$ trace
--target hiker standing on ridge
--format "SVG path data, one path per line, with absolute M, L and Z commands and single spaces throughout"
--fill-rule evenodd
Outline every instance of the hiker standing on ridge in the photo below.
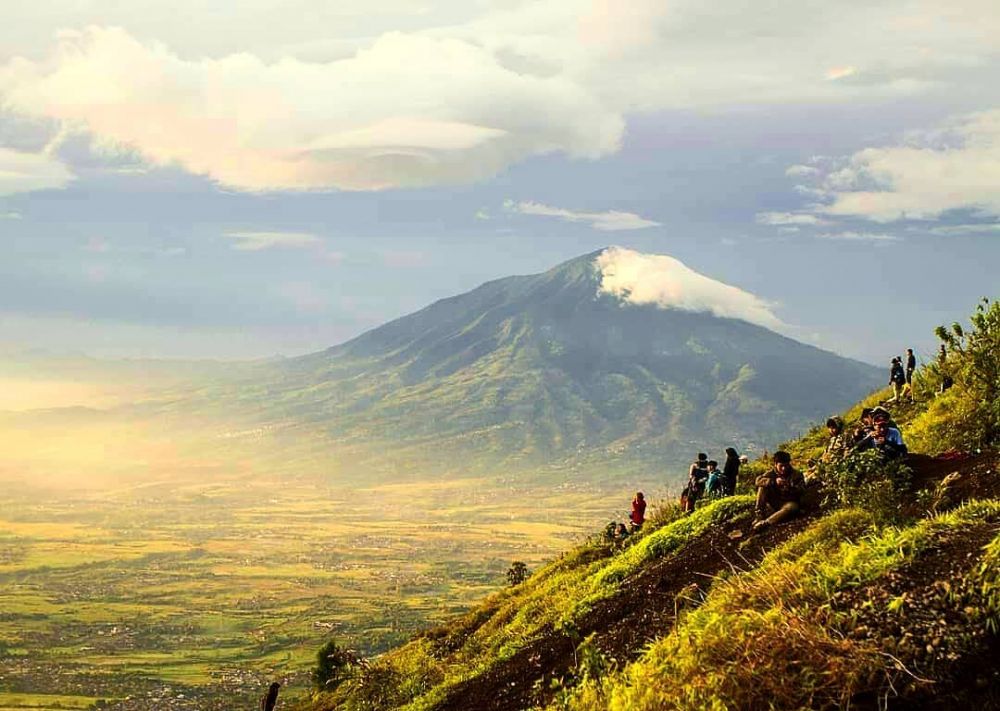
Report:
M 644 523 L 644 516 L 646 508 L 646 503 L 642 492 L 637 492 L 632 502 L 632 508 L 630 516 L 631 530 L 633 533 L 641 530 Z
M 723 496 L 731 496 L 735 494 L 736 486 L 740 467 L 741 459 L 737 451 L 732 447 L 726 448 L 726 459 L 723 466 L 722 480 L 723 484 Z
M 891 362 L 890 373 L 890 381 L 893 391 L 893 396 L 890 401 L 897 402 L 901 399 L 901 389 L 906 382 L 905 372 L 903 366 L 899 357 L 893 357 Z
M 806 484 L 802 473 L 792 467 L 790 453 L 778 450 L 773 456 L 773 468 L 768 473 L 757 478 L 756 518 L 752 526 L 752 531 L 758 531 L 768 526 L 783 522 L 797 514 L 801 507 L 801 497 Z
M 905 377 L 905 385 L 903 391 L 903 396 L 906 397 L 908 396 L 911 404 L 914 400 L 912 381 L 916 366 L 916 359 L 912 348 L 907 348 L 906 352 Z
M 691 466 L 689 470 L 689 479 L 682 494 L 682 507 L 686 513 L 694 512 L 696 502 L 701 496 L 704 491 L 706 481 L 708 477 L 708 458 L 706 453 L 699 453 L 696 460 Z

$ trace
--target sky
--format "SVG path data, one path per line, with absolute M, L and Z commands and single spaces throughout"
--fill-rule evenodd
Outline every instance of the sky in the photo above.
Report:
M 706 299 L 714 279 L 763 324 L 804 341 L 880 365 L 909 345 L 928 357 L 934 350 L 932 326 L 966 318 L 980 297 L 1000 295 L 1000 10 L 992 0 L 847 2 L 576 1 L 248 0 L 238 3 L 71 0 L 40 0 L 6 6 L 0 30 L 0 345 L 121 357 L 250 358 L 313 352 L 491 279 L 543 270 L 611 244 L 634 256 L 618 276 L 681 281 L 644 284 L 648 299 L 718 312 Z

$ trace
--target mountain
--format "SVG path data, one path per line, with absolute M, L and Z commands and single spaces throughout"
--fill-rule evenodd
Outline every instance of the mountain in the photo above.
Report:
M 881 381 L 878 369 L 790 339 L 755 323 L 698 310 L 640 303 L 601 287 L 609 273 L 599 265 L 609 255 L 646 256 L 613 247 L 574 259 L 541 274 L 503 278 L 439 302 L 322 352 L 264 365 L 235 390 L 205 392 L 205 401 L 232 410 L 253 410 L 256 424 L 286 431 L 306 427 L 324 434 L 330 447 L 395 463 L 387 468 L 397 472 L 409 462 L 445 471 L 520 467 L 557 466 L 605 471 L 690 457 L 697 450 L 716 452 L 729 445 L 751 452 L 786 437 L 871 391 Z M 725 296 L 746 294 L 680 267 L 685 270 L 676 280 L 653 273 L 644 284 L 667 292 L 708 287 Z

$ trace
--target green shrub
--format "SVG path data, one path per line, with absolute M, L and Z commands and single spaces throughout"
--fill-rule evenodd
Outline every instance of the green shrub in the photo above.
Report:
M 970 319 L 971 328 L 967 330 L 957 323 L 948 328 L 938 327 L 936 334 L 948 351 L 947 358 L 928 367 L 928 379 L 939 382 L 947 375 L 953 380 L 953 387 L 938 395 L 925 413 L 914 421 L 910 435 L 914 443 L 924 451 L 936 453 L 952 449 L 971 451 L 988 447 L 1000 443 L 1000 302 L 983 299 Z
M 840 460 L 819 464 L 817 472 L 823 484 L 826 505 L 849 506 L 861 509 L 871 514 L 878 523 L 889 523 L 899 521 L 904 500 L 902 495 L 911 487 L 912 472 L 901 459 L 892 460 L 886 459 L 875 449 L 861 452 L 852 452 Z

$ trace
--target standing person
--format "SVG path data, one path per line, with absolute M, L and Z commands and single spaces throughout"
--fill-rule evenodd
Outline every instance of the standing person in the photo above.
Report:
M 896 402 L 900 400 L 901 389 L 906 381 L 904 368 L 899 357 L 893 357 L 891 362 L 890 375 L 890 384 L 892 385 L 893 395 L 892 402 Z
M 683 500 L 684 506 L 684 510 L 689 513 L 694 511 L 696 502 L 704 492 L 706 481 L 708 477 L 708 461 L 707 454 L 703 453 L 699 453 L 697 459 L 691 466 L 689 470 L 689 478 L 686 488 L 686 496 Z
M 741 459 L 737 451 L 732 447 L 726 448 L 726 459 L 723 466 L 722 480 L 723 482 L 723 496 L 733 496 L 735 492 L 740 467 Z
M 706 486 L 709 497 L 713 498 L 717 498 L 721 496 L 723 492 L 722 479 L 722 472 L 718 470 L 718 463 L 713 459 L 708 462 L 708 476 Z
M 903 391 L 903 397 L 908 396 L 911 403 L 914 401 L 912 382 L 913 377 L 916 367 L 916 359 L 914 354 L 912 348 L 907 348 L 906 352 L 905 377 L 905 385 Z
M 773 457 L 773 467 L 768 473 L 757 478 L 756 517 L 751 529 L 757 531 L 768 526 L 783 522 L 797 514 L 801 507 L 801 497 L 806 484 L 803 475 L 792 467 L 790 453 L 783 451 L 776 451 Z
M 953 380 L 947 371 L 947 351 L 945 345 L 941 343 L 938 356 L 938 366 L 939 374 L 941 379 L 938 392 L 939 394 L 944 392 L 950 388 L 953 384 Z
M 632 508 L 630 516 L 631 525 L 631 529 L 633 533 L 640 530 L 644 523 L 644 516 L 646 508 L 646 504 L 643 492 L 637 492 L 632 502 Z

